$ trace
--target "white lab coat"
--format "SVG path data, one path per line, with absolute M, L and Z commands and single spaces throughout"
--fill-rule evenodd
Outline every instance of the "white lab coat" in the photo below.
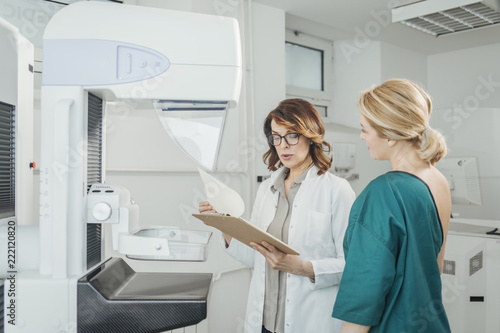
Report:
M 315 280 L 314 284 L 308 277 L 287 274 L 285 321 L 285 333 L 330 332 L 340 332 L 342 323 L 331 315 L 345 263 L 343 248 L 343 240 L 348 221 L 348 217 L 355 195 L 348 182 L 328 172 L 320 176 L 317 175 L 318 169 L 313 165 L 302 183 L 294 200 L 289 232 L 289 245 L 300 253 L 300 259 L 311 261 L 315 272 Z M 225 251 L 244 264 L 254 269 L 251 281 L 245 319 L 245 333 L 261 333 L 265 286 L 265 258 L 258 252 L 234 239 Z M 284 171 L 283 167 L 273 173 L 270 178 L 263 182 L 259 188 L 254 205 L 250 222 L 265 231 L 274 218 L 279 196 L 278 190 L 274 194 L 270 188 L 274 181 Z

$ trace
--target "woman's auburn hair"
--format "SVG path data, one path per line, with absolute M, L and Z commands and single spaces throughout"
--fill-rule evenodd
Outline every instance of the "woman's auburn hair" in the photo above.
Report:
M 272 133 L 271 122 L 274 120 L 276 124 L 285 128 L 290 133 L 298 133 L 302 136 L 312 141 L 309 147 L 309 153 L 315 166 L 319 169 L 318 176 L 326 173 L 331 167 L 333 158 L 326 154 L 330 154 L 332 149 L 330 144 L 324 140 L 325 129 L 321 117 L 318 112 L 312 104 L 305 100 L 297 98 L 282 100 L 277 107 L 269 113 L 264 122 L 263 130 L 266 138 Z M 263 160 L 270 171 L 274 171 L 283 165 L 280 160 L 275 147 L 268 142 L 269 150 L 263 154 Z

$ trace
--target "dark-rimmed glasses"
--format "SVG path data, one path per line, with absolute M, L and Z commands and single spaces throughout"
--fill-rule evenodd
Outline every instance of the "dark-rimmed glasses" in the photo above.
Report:
M 298 144 L 300 135 L 300 133 L 287 133 L 286 135 L 282 136 L 275 134 L 271 134 L 267 136 L 267 137 L 269 144 L 274 146 L 278 146 L 282 143 L 282 138 L 284 138 L 287 144 L 291 146 L 294 145 Z

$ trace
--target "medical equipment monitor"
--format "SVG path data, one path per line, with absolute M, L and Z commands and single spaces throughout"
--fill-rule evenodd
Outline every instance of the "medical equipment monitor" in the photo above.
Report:
M 481 205 L 481 200 L 478 174 L 477 167 L 477 162 L 475 157 L 451 157 L 440 160 L 435 166 L 443 173 L 443 175 L 447 178 L 450 188 L 453 204 L 472 205 Z

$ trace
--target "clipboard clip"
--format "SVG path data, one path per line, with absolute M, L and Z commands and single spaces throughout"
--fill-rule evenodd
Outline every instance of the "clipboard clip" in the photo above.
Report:
M 204 214 L 210 215 L 225 216 L 231 216 L 230 214 L 222 213 L 206 213 Z

